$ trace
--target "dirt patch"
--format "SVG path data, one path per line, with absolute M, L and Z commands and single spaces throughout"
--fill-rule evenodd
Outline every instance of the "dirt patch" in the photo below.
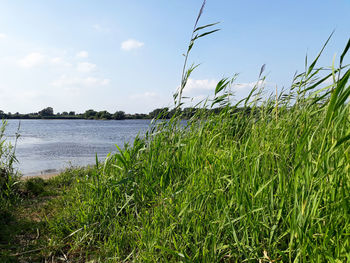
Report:
M 31 176 L 25 176 L 21 177 L 21 180 L 25 180 L 23 181 L 33 178 L 41 178 L 45 180 L 48 179 L 52 178 L 59 175 L 59 173 L 50 173 L 48 174 L 43 174 Z

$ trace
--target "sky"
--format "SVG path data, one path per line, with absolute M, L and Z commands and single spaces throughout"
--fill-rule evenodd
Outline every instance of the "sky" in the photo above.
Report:
M 112 113 L 120 110 L 130 113 L 147 113 L 158 107 L 173 106 L 172 96 L 181 81 L 181 73 L 184 60 L 183 54 L 186 50 L 202 0 L 123 0 L 74 0 L 33 0 L 29 1 L 9 0 L 0 0 L 0 111 L 25 113 L 36 112 L 46 107 L 53 107 L 55 112 L 69 111 L 82 112 L 89 109 L 106 110 Z M 350 36 L 350 0 L 283 0 L 244 0 L 208 0 L 199 25 L 220 22 L 216 27 L 222 30 L 196 41 L 189 58 L 189 63 L 200 63 L 190 78 L 183 94 L 194 99 L 192 103 L 213 95 L 216 83 L 222 78 L 239 74 L 232 89 L 237 100 L 247 95 L 258 77 L 261 66 L 266 63 L 267 89 L 277 86 L 279 90 L 290 86 L 294 73 L 304 70 L 306 54 L 310 60 L 315 57 L 330 34 L 336 30 L 320 60 L 319 66 L 330 66 L 335 58 L 336 64 Z M 349 57 L 344 61 L 349 63 Z

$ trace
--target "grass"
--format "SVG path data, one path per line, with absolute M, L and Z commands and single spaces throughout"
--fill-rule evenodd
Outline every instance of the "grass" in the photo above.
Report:
M 60 201 L 61 211 L 48 222 L 54 245 L 62 248 L 68 256 L 82 261 L 93 260 L 99 262 L 128 262 L 132 261 L 159 262 L 305 262 L 345 262 L 350 260 L 350 133 L 349 83 L 350 71 L 341 66 L 327 70 L 315 67 L 316 63 L 312 63 L 303 73 L 296 76 L 290 91 L 268 98 L 262 97 L 260 87 L 256 87 L 251 96 L 240 103 L 246 107 L 239 110 L 227 100 L 219 114 L 198 113 L 183 128 L 180 124 L 181 115 L 167 122 L 153 127 L 144 139 L 137 139 L 133 145 L 108 158 L 88 175 L 79 179 Z M 217 102 L 228 87 L 221 89 L 219 84 L 213 103 Z M 324 70 L 326 75 L 320 76 Z M 334 80 L 329 84 L 329 78 Z
M 49 257 L 52 262 L 60 262 L 64 256 L 61 252 L 58 257 L 57 253 L 52 253 L 58 249 L 51 245 L 48 247 L 48 243 L 51 238 L 49 228 L 48 221 L 63 209 L 63 207 L 57 207 L 57 202 L 62 197 L 62 193 L 68 190 L 71 186 L 79 177 L 84 176 L 89 173 L 89 168 L 80 169 L 76 168 L 67 170 L 58 176 L 48 180 L 44 180 L 40 178 L 35 178 L 18 181 L 16 192 L 17 195 L 16 200 L 12 200 L 11 207 L 6 216 L 2 215 L 0 223 L 0 262 L 45 262 Z
M 248 97 L 234 106 L 231 101 L 230 86 L 234 79 L 224 79 L 218 83 L 213 99 L 209 101 L 212 107 L 220 106 L 221 111 L 199 111 L 183 126 L 180 115 L 176 115 L 168 122 L 154 124 L 144 138 L 137 138 L 131 147 L 127 145 L 117 154 L 109 155 L 103 163 L 87 170 L 71 170 L 49 182 L 59 189 L 59 197 L 51 200 L 44 229 L 47 244 L 40 251 L 42 256 L 52 260 L 70 260 L 76 262 L 293 262 L 350 262 L 350 125 L 349 86 L 350 70 L 342 64 L 350 45 L 350 40 L 342 53 L 338 67 L 322 68 L 316 66 L 319 56 L 300 74 L 296 75 L 289 90 L 267 97 L 263 92 L 264 78 L 262 69 L 257 84 Z M 176 107 L 182 106 L 182 91 L 194 65 L 182 74 L 182 83 L 174 98 Z M 186 65 L 189 52 L 193 45 L 193 33 L 185 61 Z
M 0 231 L 0 243 L 2 240 L 2 236 L 6 235 L 6 231 L 5 227 L 8 223 L 12 221 L 13 217 L 12 211 L 15 206 L 19 200 L 17 192 L 18 188 L 17 182 L 19 177 L 16 172 L 13 168 L 13 164 L 16 160 L 14 153 L 15 146 L 13 146 L 6 142 L 5 136 L 5 132 L 6 122 L 2 121 L 0 128 Z

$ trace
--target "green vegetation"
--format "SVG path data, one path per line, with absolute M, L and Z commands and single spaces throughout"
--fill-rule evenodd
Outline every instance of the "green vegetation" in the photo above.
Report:
M 49 222 L 55 245 L 64 240 L 61 244 L 71 256 L 84 260 L 93 259 L 104 262 L 142 261 L 163 262 L 240 262 L 244 261 L 289 262 L 345 262 L 350 260 L 350 131 L 349 120 L 350 108 L 347 102 L 350 92 L 349 80 L 350 70 L 341 73 L 342 66 L 330 70 L 326 76 L 319 78 L 318 74 L 321 70 L 312 63 L 304 73 L 297 75 L 289 92 L 263 100 L 258 86 L 242 103 L 253 107 L 249 114 L 229 107 L 217 114 L 203 116 L 198 113 L 185 128 L 179 128 L 179 118 L 175 117 L 168 122 L 158 126 L 142 140 L 136 140 L 132 147 L 127 147 L 118 154 L 108 157 L 103 165 L 97 167 L 92 175 L 81 179 L 61 200 L 62 211 Z M 226 91 L 218 86 L 215 102 Z M 322 87 L 330 77 L 333 81 L 328 86 Z
M 304 72 L 296 75 L 289 90 L 267 97 L 263 93 L 264 87 L 263 66 L 259 76 L 259 80 L 249 96 L 235 105 L 231 104 L 230 86 L 235 79 L 225 78 L 218 83 L 213 98 L 201 109 L 195 110 L 185 126 L 181 123 L 184 112 L 178 110 L 183 104 L 182 91 L 195 66 L 186 67 L 188 55 L 196 39 L 216 31 L 202 32 L 215 24 L 196 27 L 203 9 L 203 5 L 194 28 L 186 57 L 181 86 L 174 97 L 176 106 L 172 118 L 166 122 L 155 122 L 143 139 L 137 138 L 132 145 L 127 145 L 116 154 L 108 156 L 105 161 L 92 168 L 71 170 L 47 182 L 42 181 L 22 184 L 33 195 L 37 195 L 51 185 L 50 195 L 58 197 L 50 201 L 42 217 L 48 216 L 39 231 L 44 231 L 34 250 L 27 252 L 50 261 L 98 262 L 350 262 L 350 87 L 350 69 L 343 65 L 344 58 L 350 47 L 350 39 L 340 57 L 339 65 L 328 68 L 317 67 L 317 62 L 326 44 L 311 65 L 306 64 Z M 6 256 L 22 255 L 26 251 Z M 161 118 L 165 113 L 157 112 Z
M 6 124 L 3 120 L 0 129 L 0 226 L 11 218 L 11 210 L 17 199 L 16 191 L 17 187 L 16 184 L 18 180 L 18 177 L 13 167 L 14 162 L 16 162 L 16 158 L 14 154 L 15 150 L 15 147 L 5 141 L 4 135 Z M 1 233 L 0 235 L 0 241 L 1 239 Z
M 47 107 L 40 111 L 35 113 L 22 114 L 18 113 L 13 114 L 10 112 L 6 113 L 0 109 L 0 118 L 7 119 L 87 119 L 104 120 L 108 120 L 115 119 L 113 120 L 136 119 L 146 119 L 151 118 L 146 114 L 126 114 L 122 111 L 118 111 L 113 114 L 106 111 L 100 111 L 98 112 L 91 109 L 88 110 L 83 113 L 76 114 L 74 111 L 58 113 L 54 114 L 53 107 Z
M 0 262 L 43 262 L 50 257 L 54 259 L 50 262 L 62 262 L 62 257 L 55 257 L 55 254 L 51 255 L 55 247 L 47 246 L 48 242 L 51 238 L 48 226 L 48 222 L 56 213 L 56 200 L 62 196 L 62 192 L 66 191 L 76 179 L 89 174 L 88 168 L 81 169 L 77 169 L 72 170 L 68 170 L 57 177 L 48 180 L 44 180 L 40 178 L 34 178 L 17 181 L 15 190 L 17 198 L 12 201 L 11 207 L 6 216 L 2 213 L 0 219 Z
M 6 121 L 2 121 L 0 129 L 0 251 L 1 253 L 2 244 L 8 240 L 9 233 L 8 229 L 8 225 L 14 220 L 14 209 L 19 202 L 20 201 L 18 193 L 18 183 L 19 177 L 13 167 L 14 162 L 16 162 L 16 158 L 14 154 L 15 150 L 15 145 L 13 146 L 5 141 L 4 134 L 6 125 Z M 0 261 L 2 259 L 0 253 Z
M 13 114 L 9 112 L 7 114 L 0 110 L 0 118 L 7 119 L 77 119 L 100 120 L 114 120 L 137 119 L 151 119 L 156 118 L 160 115 L 165 119 L 169 119 L 173 117 L 177 111 L 177 114 L 182 113 L 182 118 L 188 119 L 195 115 L 195 113 L 200 109 L 192 107 L 185 108 L 182 110 L 181 108 L 175 109 L 170 110 L 169 107 L 159 108 L 152 111 L 148 114 L 137 113 L 133 114 L 127 114 L 123 111 L 117 111 L 113 114 L 112 114 L 105 110 L 99 112 L 92 109 L 87 110 L 83 113 L 76 114 L 74 111 L 58 113 L 54 114 L 52 107 L 48 107 L 36 113 L 23 114 L 17 113 Z M 216 111 L 218 110 L 212 109 L 206 111 Z

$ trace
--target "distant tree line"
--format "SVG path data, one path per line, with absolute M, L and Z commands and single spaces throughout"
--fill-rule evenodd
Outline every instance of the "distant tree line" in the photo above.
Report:
M 186 108 L 182 109 L 170 109 L 169 107 L 159 108 L 152 111 L 147 114 L 139 113 L 131 114 L 127 114 L 123 111 L 117 111 L 114 113 L 110 113 L 106 110 L 102 111 L 96 111 L 92 109 L 87 110 L 83 113 L 76 113 L 73 111 L 66 111 L 54 113 L 53 107 L 47 107 L 38 112 L 34 113 L 21 114 L 20 112 L 12 113 L 10 112 L 6 113 L 0 109 L 0 119 L 76 119 L 99 120 L 114 120 L 137 119 L 152 119 L 158 117 L 164 119 L 169 119 L 177 113 L 181 115 L 183 119 L 188 119 L 195 115 L 199 109 L 191 107 Z M 220 107 L 213 109 L 200 109 L 202 111 L 217 113 L 221 111 Z M 242 110 L 241 108 L 236 110 Z
M 54 113 L 53 107 L 47 107 L 38 112 L 22 114 L 18 112 L 14 113 L 10 112 L 6 113 L 0 109 L 0 119 L 90 119 L 105 120 L 109 120 L 113 119 L 115 120 L 132 119 L 136 118 L 141 119 L 149 117 L 147 114 L 127 114 L 123 111 L 117 111 L 112 114 L 105 110 L 103 111 L 97 111 L 90 109 L 82 113 L 75 113 L 75 111 L 66 111 Z
M 18 112 L 14 113 L 10 112 L 6 113 L 0 109 L 0 119 L 76 119 L 99 120 L 113 120 L 136 119 L 151 119 L 156 117 L 160 114 L 164 119 L 171 118 L 175 114 L 175 110 L 171 110 L 167 107 L 163 108 L 158 108 L 154 110 L 147 114 L 141 113 L 127 114 L 123 111 L 116 111 L 115 113 L 111 113 L 105 110 L 103 111 L 96 111 L 92 109 L 87 110 L 83 113 L 77 113 L 74 111 L 66 111 L 54 113 L 53 107 L 47 107 L 37 112 L 22 114 Z

